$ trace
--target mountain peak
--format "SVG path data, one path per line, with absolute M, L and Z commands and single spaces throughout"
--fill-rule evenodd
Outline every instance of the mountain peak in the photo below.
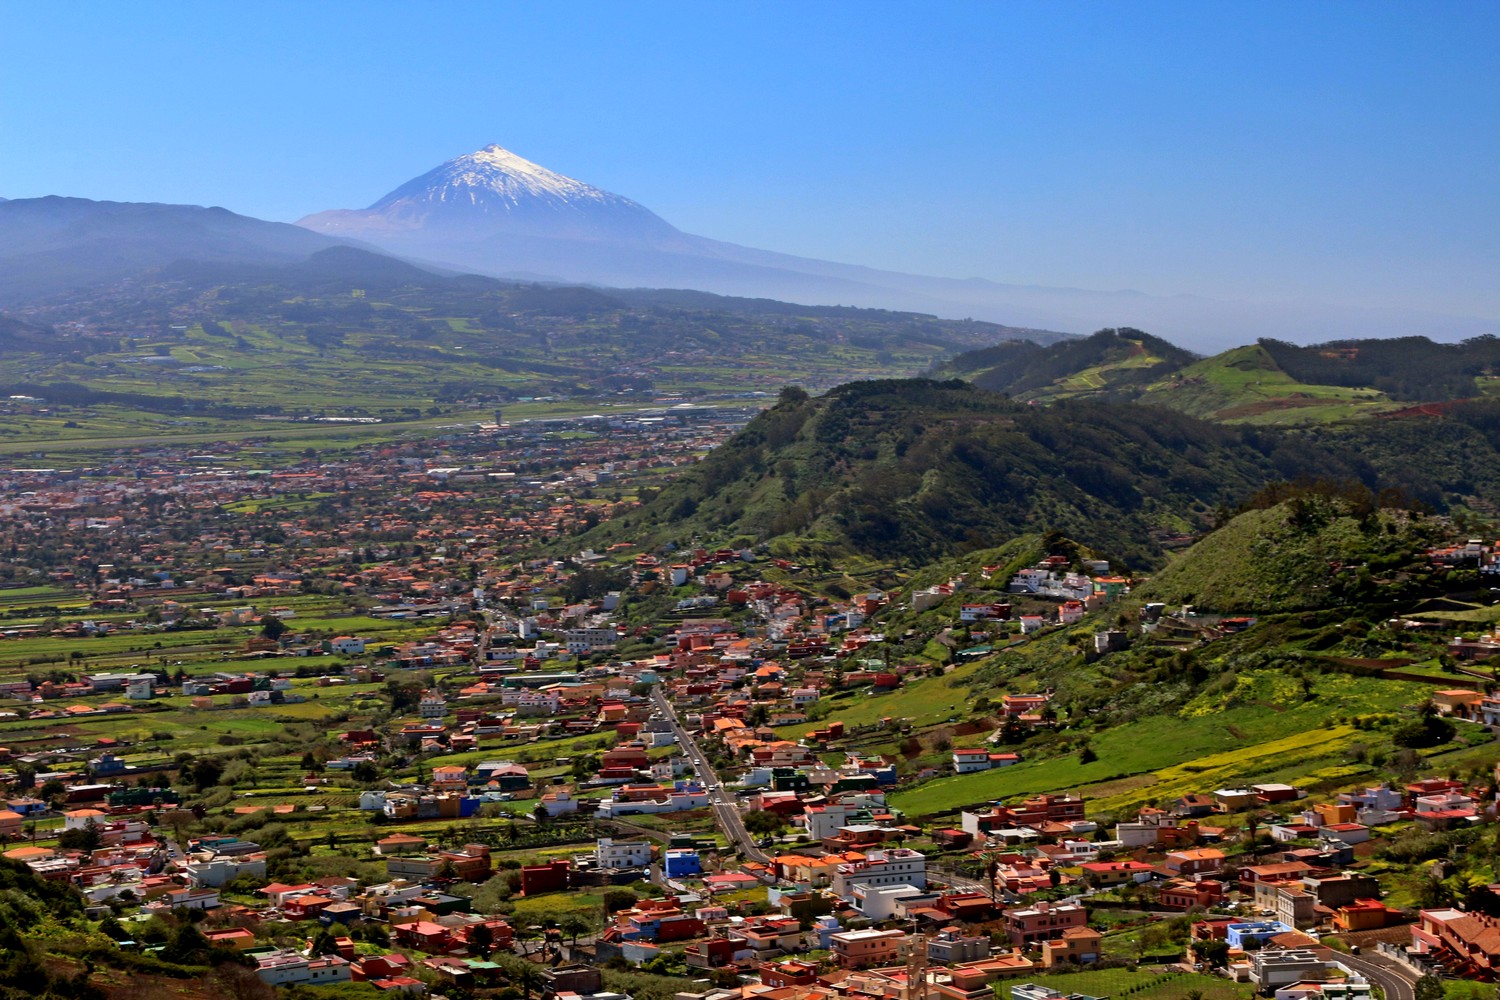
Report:
M 391 192 L 370 207 L 371 211 L 380 212 L 422 205 L 431 208 L 458 206 L 486 213 L 509 213 L 528 203 L 542 202 L 558 208 L 633 202 L 543 167 L 497 144 L 491 144 L 479 150 L 456 157 Z
M 478 150 L 455 157 L 388 193 L 365 210 L 324 212 L 300 220 L 299 225 L 329 234 L 369 239 L 401 233 L 401 253 L 448 254 L 455 244 L 502 238 L 513 243 L 518 236 L 632 243 L 670 241 L 681 237 L 673 227 L 636 202 L 543 167 L 493 142 Z

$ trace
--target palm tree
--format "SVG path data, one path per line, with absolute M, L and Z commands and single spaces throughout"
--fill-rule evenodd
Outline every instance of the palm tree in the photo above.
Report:
M 542 987 L 544 982 L 540 969 L 528 961 L 523 967 L 518 967 L 513 978 L 513 984 L 521 986 L 524 1000 L 530 1000 L 533 989 L 538 989 Z

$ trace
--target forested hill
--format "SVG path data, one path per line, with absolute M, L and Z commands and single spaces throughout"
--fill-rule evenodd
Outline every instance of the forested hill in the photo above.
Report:
M 1455 344 L 1438 344 L 1424 337 L 1340 341 L 1304 346 L 1266 339 L 1204 359 L 1137 329 L 1105 329 L 1089 337 L 1047 345 L 1013 341 L 962 353 L 933 369 L 934 377 L 959 377 L 1026 402 L 1084 398 L 1145 402 L 1220 421 L 1271 424 L 1329 422 L 1396 412 L 1415 403 L 1443 402 L 1500 395 L 1500 339 L 1486 336 Z
M 981 388 L 1024 398 L 1050 399 L 1060 396 L 1101 396 L 1136 391 L 1163 375 L 1193 362 L 1198 355 L 1134 328 L 1104 329 L 1088 337 L 1061 341 L 1047 346 L 1024 339 L 960 354 L 938 368 L 935 373 L 965 378 Z
M 789 389 L 779 402 L 674 484 L 635 511 L 585 537 L 594 546 L 625 538 L 640 542 L 772 542 L 772 550 L 816 565 L 862 560 L 911 566 L 1034 531 L 1061 531 L 1139 569 L 1160 564 L 1165 541 L 1208 529 L 1270 482 L 1303 478 L 1356 481 L 1374 490 L 1396 487 L 1433 508 L 1442 510 L 1500 486 L 1500 404 L 1469 404 L 1442 418 L 1397 419 L 1293 430 L 1228 426 L 1153 407 L 1077 401 L 1029 406 L 960 382 L 919 380 L 855 382 L 815 399 Z
M 1401 338 L 1337 341 L 1307 347 L 1266 339 L 1259 342 L 1282 370 L 1300 382 L 1349 387 L 1371 387 L 1399 400 L 1425 402 L 1463 398 L 1476 395 L 1476 380 L 1500 376 L 1500 337 L 1481 336 L 1456 344 L 1439 344 L 1421 336 Z

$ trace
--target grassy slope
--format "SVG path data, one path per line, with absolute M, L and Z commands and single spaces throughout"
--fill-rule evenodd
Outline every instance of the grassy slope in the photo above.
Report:
M 1207 419 L 1264 424 L 1276 424 L 1329 421 L 1369 415 L 1399 407 L 1377 390 L 1301 384 L 1281 370 L 1262 346 L 1250 345 L 1207 358 L 1174 372 L 1148 386 L 1138 401 L 1167 407 Z
M 1165 800 L 1192 791 L 1207 791 L 1294 769 L 1308 775 L 1337 763 L 1346 747 L 1362 738 L 1351 726 L 1331 721 L 1351 713 L 1391 711 L 1420 700 L 1429 689 L 1424 685 L 1331 674 L 1316 678 L 1310 700 L 1289 688 L 1286 676 L 1270 670 L 1250 679 L 1248 689 L 1236 697 L 1199 697 L 1174 713 L 1144 719 L 1092 733 L 1090 742 L 1099 760 L 1081 765 L 1076 754 L 1055 756 L 993 771 L 939 778 L 891 797 L 892 804 L 913 816 L 947 813 L 986 800 L 1046 792 L 1081 791 L 1092 799 L 1089 811 L 1119 814 L 1150 801 Z
M 1341 601 L 1341 594 L 1361 571 L 1352 567 L 1381 561 L 1396 562 L 1419 547 L 1427 526 L 1384 512 L 1364 526 L 1356 517 L 1330 511 L 1309 518 L 1314 523 L 1299 523 L 1292 505 L 1285 503 L 1266 509 L 1245 512 L 1180 555 L 1136 594 L 1142 599 L 1198 606 L 1205 611 L 1262 613 L 1324 606 Z M 1335 565 L 1350 567 L 1336 573 Z
M 1050 385 L 1022 392 L 1015 398 L 1026 401 L 1035 400 L 1048 402 L 1063 399 L 1086 397 L 1100 394 L 1143 370 L 1168 365 L 1168 360 L 1149 351 L 1141 341 L 1130 341 L 1134 349 L 1128 349 L 1100 363 L 1055 380 Z
M 1134 970 L 1118 968 L 1059 973 L 1028 977 L 1027 981 L 1052 988 L 1063 993 L 1107 997 L 1118 997 L 1129 994 L 1141 1000 L 1177 1000 L 1195 992 L 1206 1000 L 1247 1000 L 1255 994 L 1251 986 L 1232 983 L 1218 977 L 1201 974 L 1165 974 L 1145 969 Z M 1011 1000 L 1011 984 L 999 983 L 996 987 L 997 1000 Z

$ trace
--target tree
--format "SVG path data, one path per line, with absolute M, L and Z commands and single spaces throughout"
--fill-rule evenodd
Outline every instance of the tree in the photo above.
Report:
M 540 969 L 529 960 L 520 965 L 512 971 L 513 983 L 521 986 L 525 1000 L 529 1000 L 534 990 L 540 990 L 545 983 Z
M 493 949 L 493 933 L 487 923 L 482 922 L 473 925 L 469 930 L 468 939 L 469 947 L 483 958 L 487 958 Z
M 748 832 L 761 836 L 778 834 L 786 827 L 785 819 L 777 813 L 768 811 L 755 811 L 745 816 L 744 824 Z
M 639 898 L 636 893 L 628 889 L 611 889 L 604 893 L 603 900 L 606 912 L 610 913 L 631 908 L 637 904 Z
M 1078 758 L 1079 764 L 1088 764 L 1098 760 L 1097 754 L 1092 748 L 1090 744 L 1085 743 L 1079 751 Z
M 572 948 L 576 950 L 579 935 L 590 932 L 593 928 L 590 922 L 577 913 L 569 913 L 559 921 L 558 928 L 562 933 L 567 934 L 570 938 Z
M 83 827 L 63 831 L 58 838 L 58 846 L 67 850 L 75 850 L 91 853 L 102 845 L 103 836 L 97 824 L 93 819 L 89 819 Z
M 194 762 L 191 769 L 190 777 L 195 790 L 201 792 L 217 784 L 224 771 L 224 766 L 214 757 L 201 757 Z
M 268 640 L 276 641 L 289 631 L 289 626 L 280 618 L 273 615 L 268 615 L 263 618 L 260 633 L 262 637 Z
M 335 936 L 328 928 L 322 928 L 313 940 L 310 949 L 311 956 L 320 956 L 337 954 L 338 946 Z
M 227 962 L 218 966 L 214 971 L 212 979 L 214 993 L 230 1000 L 275 1000 L 277 990 L 261 980 L 256 970 L 235 963 Z
M 506 875 L 502 873 L 493 876 L 480 886 L 472 898 L 472 905 L 477 912 L 487 914 L 498 912 L 501 904 L 509 900 L 512 894 Z
M 1443 982 L 1439 977 L 1429 974 L 1421 977 L 1414 986 L 1415 1000 L 1443 1000 L 1445 993 Z
M 183 921 L 170 935 L 161 955 L 167 961 L 182 964 L 204 964 L 204 958 L 211 949 L 210 943 L 192 922 Z

